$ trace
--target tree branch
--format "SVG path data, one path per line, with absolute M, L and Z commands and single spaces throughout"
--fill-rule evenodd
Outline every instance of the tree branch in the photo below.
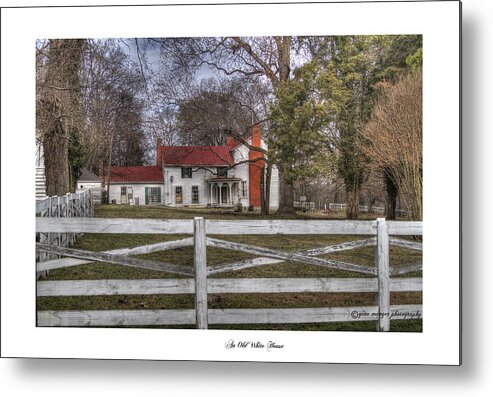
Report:
M 239 37 L 232 37 L 232 39 L 252 57 L 262 68 L 267 76 L 271 81 L 274 87 L 276 87 L 279 85 L 279 81 L 277 77 L 270 67 L 254 52 L 251 46 Z
M 261 75 L 264 73 L 262 72 L 257 70 L 249 72 L 240 69 L 236 69 L 228 70 L 224 68 L 219 66 L 215 63 L 206 60 L 202 60 L 198 66 L 200 67 L 201 65 L 205 64 L 213 67 L 229 76 L 238 73 L 242 74 L 246 76 Z
M 255 151 L 257 151 L 265 155 L 268 155 L 268 151 L 260 147 L 253 146 L 249 144 L 247 140 L 238 134 L 237 134 L 232 131 L 224 131 L 225 134 L 230 136 L 244 145 L 249 149 Z M 260 121 L 249 126 L 244 130 L 248 131 L 249 130 L 256 125 L 268 121 L 267 117 L 266 119 L 260 120 Z

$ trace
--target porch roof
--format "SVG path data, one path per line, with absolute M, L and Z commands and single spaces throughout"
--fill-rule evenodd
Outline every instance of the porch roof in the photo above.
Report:
M 228 177 L 216 177 L 207 179 L 205 180 L 209 183 L 222 182 L 239 182 L 243 180 L 242 178 Z

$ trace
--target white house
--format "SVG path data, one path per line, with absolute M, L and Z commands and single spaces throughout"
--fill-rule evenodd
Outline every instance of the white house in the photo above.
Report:
M 101 190 L 102 186 L 102 183 L 99 177 L 93 173 L 88 170 L 84 168 L 78 180 L 77 181 L 77 190 L 89 189 L 92 190 Z
M 111 167 L 111 171 L 109 195 L 109 202 L 117 204 L 134 204 L 138 205 L 159 204 L 163 203 L 162 195 L 164 190 L 164 182 L 163 173 L 161 167 L 155 166 L 132 166 L 128 167 Z M 108 184 L 107 177 L 105 183 Z
M 93 198 L 96 204 L 101 204 L 102 183 L 101 179 L 96 175 L 88 170 L 84 168 L 77 182 L 76 187 L 77 191 L 84 190 L 91 190 L 93 194 Z
M 230 207 L 239 202 L 244 206 L 260 207 L 261 197 L 261 178 L 264 161 L 260 152 L 251 150 L 245 145 L 230 138 L 225 146 L 163 146 L 158 140 L 156 166 L 124 167 L 111 167 L 110 190 L 110 202 L 122 204 L 126 203 L 153 204 L 164 204 L 168 206 L 197 206 Z M 270 209 L 277 209 L 279 201 L 279 186 L 277 169 L 273 166 L 270 190 Z M 251 146 L 266 148 L 260 133 L 260 126 L 253 127 L 252 135 L 247 141 Z

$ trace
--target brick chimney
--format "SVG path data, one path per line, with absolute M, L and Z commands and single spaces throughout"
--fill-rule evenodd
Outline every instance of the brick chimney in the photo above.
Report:
M 226 135 L 225 145 L 231 150 L 240 144 L 242 143 L 233 137 L 228 135 L 227 137 Z
M 264 166 L 264 160 L 258 160 L 260 161 L 250 162 L 249 165 L 249 181 L 250 205 L 257 207 L 261 207 L 261 170 Z M 255 124 L 252 129 L 252 138 L 251 145 L 255 147 L 261 147 L 261 135 L 260 124 Z M 249 160 L 252 160 L 263 157 L 262 153 L 254 150 L 249 150 Z
M 235 146 L 235 139 L 231 136 L 226 136 L 226 147 L 227 145 L 230 149 L 231 148 Z

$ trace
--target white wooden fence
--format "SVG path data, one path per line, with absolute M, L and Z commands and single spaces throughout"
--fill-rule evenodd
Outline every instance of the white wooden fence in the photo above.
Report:
M 386 209 L 384 208 L 386 207 L 373 206 L 369 206 L 359 205 L 358 207 L 360 212 L 369 212 L 375 214 L 385 214 Z M 329 203 L 329 209 L 335 211 L 345 211 L 347 208 L 347 204 L 345 203 Z M 397 215 L 402 216 L 406 216 L 408 212 L 406 210 L 402 209 L 396 209 L 396 211 Z
M 205 220 L 201 218 L 189 220 L 112 219 L 89 218 L 83 219 L 55 218 L 37 218 L 37 231 L 41 233 L 141 233 L 164 234 L 193 234 L 193 237 L 138 247 L 118 249 L 104 252 L 92 252 L 37 243 L 37 251 L 70 257 L 37 263 L 37 272 L 98 261 L 189 276 L 183 279 L 121 280 L 37 281 L 37 296 L 70 296 L 172 294 L 195 294 L 195 309 L 183 310 L 98 310 L 76 311 L 38 311 L 37 326 L 128 326 L 194 324 L 200 329 L 206 329 L 209 324 L 303 323 L 376 320 L 378 331 L 389 331 L 391 319 L 421 319 L 422 305 L 390 305 L 390 291 L 422 291 L 422 279 L 390 277 L 421 270 L 423 264 L 415 263 L 393 267 L 389 263 L 389 244 L 415 250 L 422 250 L 421 243 L 396 237 L 400 235 L 422 235 L 422 222 L 373 221 L 243 220 Z M 378 298 L 375 306 L 280 309 L 208 309 L 207 294 L 226 293 L 293 293 L 299 292 L 376 292 Z M 207 234 L 219 235 L 334 234 L 367 235 L 364 239 L 296 252 L 288 252 L 210 238 Z M 225 279 L 208 278 L 209 275 L 278 263 L 288 261 L 362 273 L 376 276 L 371 278 L 277 278 Z M 186 246 L 194 246 L 194 266 L 183 266 L 134 258 L 133 255 L 167 250 Z M 375 266 L 367 266 L 317 257 L 324 254 L 358 248 L 375 245 Z M 207 247 L 218 247 L 252 254 L 258 257 L 233 263 L 207 266 Z
M 57 218 L 62 217 L 69 218 L 92 217 L 94 214 L 94 204 L 91 190 L 87 190 L 76 193 L 68 193 L 63 196 L 54 196 L 43 199 L 36 202 L 36 216 L 39 217 Z M 76 233 L 57 233 L 47 232 L 45 233 L 36 231 L 36 241 L 43 244 L 67 247 L 75 242 Z M 36 251 L 36 262 L 44 262 L 60 257 L 56 254 L 50 254 Z M 38 278 L 47 272 L 38 272 Z
M 315 202 L 299 201 L 294 201 L 293 203 L 293 207 L 298 210 L 305 211 L 315 211 Z
M 370 206 L 359 205 L 358 207 L 360 212 L 367 212 L 371 211 L 372 213 L 379 214 L 385 214 L 385 207 Z M 347 204 L 345 203 L 329 203 L 329 209 L 335 211 L 345 211 L 347 208 Z

